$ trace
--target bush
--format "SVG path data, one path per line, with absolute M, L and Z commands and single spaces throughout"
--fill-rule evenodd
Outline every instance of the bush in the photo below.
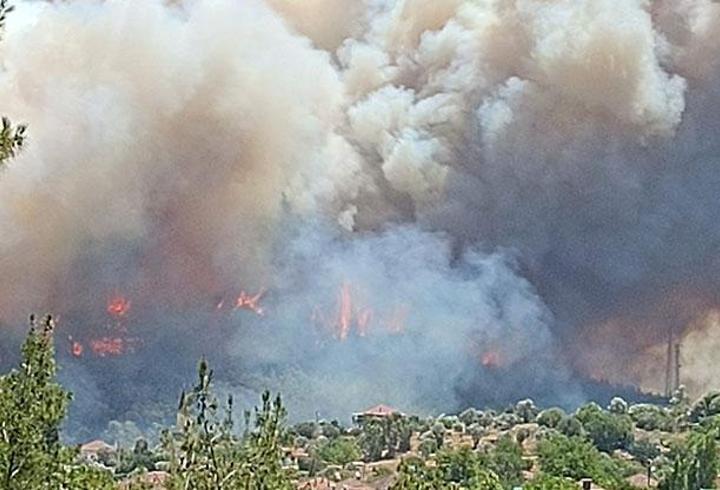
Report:
M 513 413 L 504 413 L 496 418 L 495 422 L 498 428 L 502 430 L 508 430 L 523 422 L 523 421 L 517 414 Z
M 601 451 L 610 452 L 616 449 L 625 449 L 633 442 L 633 423 L 631 418 L 626 415 L 616 415 L 603 411 L 597 404 L 588 404 L 579 410 L 576 417 L 581 423 L 587 435 Z
M 357 461 L 361 458 L 362 454 L 361 450 L 355 439 L 350 437 L 338 437 L 328 441 L 320 446 L 317 451 L 318 458 L 329 464 L 341 465 L 345 465 L 352 462 Z
M 433 454 L 437 452 L 439 448 L 436 440 L 434 436 L 430 433 L 425 433 L 420 442 L 419 446 L 419 450 L 422 455 L 426 458 Z
M 614 397 L 611 401 L 608 407 L 608 411 L 613 414 L 618 415 L 624 415 L 628 413 L 628 404 L 623 398 L 619 397 Z
M 691 434 L 686 443 L 676 446 L 673 450 L 671 456 L 671 464 L 659 486 L 660 490 L 695 490 L 705 488 L 713 488 L 718 474 L 718 450 L 716 440 L 717 434 L 714 430 L 708 433 L 698 432 Z
M 666 410 L 659 406 L 648 404 L 637 404 L 631 406 L 628 411 L 630 417 L 638 428 L 650 431 L 655 430 L 668 430 L 672 428 L 672 420 Z
M 528 423 L 534 421 L 537 416 L 539 412 L 535 405 L 534 401 L 530 399 L 526 399 L 517 403 L 515 407 L 514 412 L 524 423 Z
M 310 439 L 317 437 L 320 433 L 318 425 L 314 422 L 301 422 L 293 427 L 292 430 L 297 435 Z
M 458 417 L 461 422 L 466 426 L 470 426 L 470 425 L 478 422 L 480 418 L 478 411 L 473 408 L 469 408 L 462 412 Z
M 560 423 L 566 416 L 565 412 L 561 408 L 554 407 L 541 411 L 536 419 L 536 422 L 543 427 L 553 428 L 557 428 Z
M 320 425 L 320 432 L 322 436 L 332 439 L 341 436 L 342 431 L 337 422 L 333 423 L 322 422 Z
M 540 466 L 543 473 L 551 477 L 562 478 L 569 478 L 575 481 L 585 478 L 591 478 L 603 487 L 610 488 L 623 488 L 624 483 L 621 476 L 622 472 L 610 457 L 602 453 L 583 437 L 570 437 L 557 434 L 543 440 L 539 443 L 538 450 Z
M 499 439 L 497 443 L 493 449 L 482 457 L 483 466 L 489 469 L 495 473 L 506 488 L 513 487 L 522 483 L 522 472 L 528 467 L 522 457 L 522 448 L 510 436 L 506 435 Z
M 576 482 L 566 478 L 554 477 L 542 474 L 536 477 L 525 485 L 522 487 L 526 490 L 578 490 L 578 486 Z

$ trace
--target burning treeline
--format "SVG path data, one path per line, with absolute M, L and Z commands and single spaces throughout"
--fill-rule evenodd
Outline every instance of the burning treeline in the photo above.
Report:
M 31 127 L 27 149 L 0 176 L 0 307 L 7 340 L 30 310 L 60 314 L 59 333 L 67 342 L 64 374 L 85 407 L 122 407 L 155 395 L 204 353 L 235 369 L 227 389 L 251 392 L 265 385 L 285 392 L 300 418 L 319 410 L 342 415 L 376 400 L 415 410 L 448 410 L 458 405 L 509 400 L 539 385 L 547 402 L 573 403 L 586 397 L 579 379 L 588 375 L 656 387 L 654 350 L 671 326 L 697 343 L 696 325 L 718 306 L 720 133 L 720 5 L 706 0 L 433 0 L 202 0 L 172 1 L 109 0 L 102 2 L 20 2 L 1 45 L 4 70 L 0 98 L 4 112 Z

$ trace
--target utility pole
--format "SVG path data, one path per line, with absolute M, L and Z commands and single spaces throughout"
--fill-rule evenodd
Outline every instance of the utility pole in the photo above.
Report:
M 681 362 L 680 360 L 681 356 L 681 346 L 679 342 L 674 345 L 674 369 L 675 367 L 674 374 L 674 391 L 678 390 L 681 384 L 680 378 Z
M 665 397 L 669 399 L 672 395 L 673 387 L 673 378 L 672 380 L 673 372 L 673 328 L 671 324 L 668 329 L 668 336 L 665 378 Z

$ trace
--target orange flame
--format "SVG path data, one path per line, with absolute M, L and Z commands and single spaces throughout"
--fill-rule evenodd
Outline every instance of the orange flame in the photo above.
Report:
M 79 342 L 75 341 L 72 341 L 72 343 L 71 352 L 74 357 L 80 357 L 83 355 L 84 349 L 83 345 Z
M 109 300 L 107 307 L 107 312 L 112 316 L 116 318 L 121 318 L 125 316 L 130 310 L 131 302 L 127 299 L 122 296 L 115 296 Z
M 343 342 L 348 336 L 352 322 L 352 299 L 349 284 L 344 283 L 340 290 L 339 298 L 338 321 L 338 327 L 337 336 Z
M 90 341 L 90 346 L 93 353 L 101 357 L 118 356 L 122 355 L 127 351 L 128 345 L 127 340 L 120 338 L 116 338 L 105 337 Z
M 265 289 L 261 289 L 257 294 L 251 295 L 242 290 L 236 301 L 234 309 L 236 310 L 241 309 L 253 312 L 254 313 L 259 316 L 264 316 L 264 310 L 260 303 L 261 298 L 265 295 Z M 218 309 L 221 309 L 223 305 L 223 300 L 218 305 Z
M 404 332 L 409 309 L 404 306 L 394 308 L 387 316 L 377 314 L 373 308 L 361 305 L 353 296 L 353 289 L 350 283 L 344 281 L 339 290 L 336 309 L 334 314 L 326 315 L 320 307 L 314 306 L 311 319 L 315 324 L 331 332 L 334 337 L 341 341 L 347 340 L 353 330 L 360 337 L 367 337 L 370 333 L 373 324 L 385 327 L 387 332 L 395 334 Z
M 484 367 L 489 368 L 496 368 L 500 367 L 502 363 L 502 359 L 500 354 L 496 351 L 488 351 L 482 355 L 481 363 Z

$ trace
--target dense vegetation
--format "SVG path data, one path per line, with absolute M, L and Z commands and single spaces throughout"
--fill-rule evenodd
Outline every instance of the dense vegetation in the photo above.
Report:
M 213 373 L 205 360 L 200 361 L 195 385 L 180 397 L 176 424 L 164 430 L 156 445 L 140 437 L 129 447 L 117 447 L 90 460 L 76 448 L 61 445 L 60 427 L 72 397 L 55 381 L 56 370 L 53 347 L 53 321 L 49 317 L 40 321 L 32 318 L 19 367 L 0 377 L 0 489 L 107 489 L 114 488 L 221 489 L 290 489 L 318 477 L 337 482 L 343 480 L 381 481 L 395 489 L 506 489 L 518 487 L 535 490 L 577 488 L 577 481 L 588 477 L 605 489 L 628 489 L 648 482 L 664 490 L 695 490 L 714 487 L 718 472 L 718 439 L 720 435 L 720 394 L 710 393 L 692 404 L 680 389 L 667 406 L 642 404 L 630 405 L 618 397 L 606 408 L 590 403 L 569 414 L 558 408 L 539 411 L 530 399 L 500 412 L 469 409 L 459 414 L 425 418 L 394 413 L 357 418 L 353 427 L 345 427 L 337 421 L 314 421 L 288 426 L 282 400 L 265 393 L 254 413 L 245 412 L 243 428 L 236 427 L 232 397 L 221 402 L 213 391 Z M 150 474 L 163 477 L 151 483 Z

